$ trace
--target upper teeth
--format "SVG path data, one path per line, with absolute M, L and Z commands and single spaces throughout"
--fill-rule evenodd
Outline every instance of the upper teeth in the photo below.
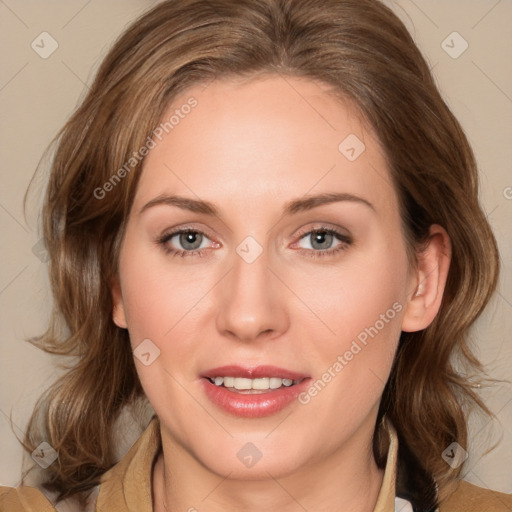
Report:
M 288 387 L 299 382 L 291 379 L 271 378 L 266 377 L 253 379 L 246 378 L 224 377 L 219 376 L 212 379 L 215 385 L 238 389 L 239 390 L 248 390 L 253 389 L 257 390 L 276 389 L 283 385 Z

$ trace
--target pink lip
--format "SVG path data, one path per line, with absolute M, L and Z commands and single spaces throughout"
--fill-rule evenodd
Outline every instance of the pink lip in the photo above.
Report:
M 253 367 L 243 367 L 236 365 L 228 365 L 226 366 L 214 368 L 201 374 L 202 377 L 214 378 L 218 376 L 226 376 L 256 379 L 254 378 L 272 377 L 295 380 L 300 380 L 309 377 L 308 375 L 273 366 L 268 365 Z
M 249 418 L 257 418 L 272 415 L 282 410 L 296 399 L 298 395 L 308 387 L 311 379 L 306 375 L 272 366 L 260 366 L 253 368 L 246 368 L 234 366 L 225 366 L 209 370 L 201 375 L 201 381 L 207 397 L 216 405 L 232 415 Z M 256 394 L 244 394 L 231 391 L 221 386 L 217 386 L 207 379 L 218 376 L 225 376 L 249 378 L 275 377 L 301 381 L 294 385 Z

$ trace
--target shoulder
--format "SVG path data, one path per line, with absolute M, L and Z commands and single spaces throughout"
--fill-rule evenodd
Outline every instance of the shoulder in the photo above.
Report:
M 56 510 L 53 506 L 39 489 L 30 486 L 10 487 L 0 486 L 0 512 L 30 512 L 34 511 L 41 512 L 55 512 Z
M 100 486 L 98 485 L 90 490 L 86 498 L 80 503 L 70 497 L 60 500 L 57 504 L 57 493 L 48 491 L 41 488 L 32 486 L 6 487 L 0 486 L 0 512 L 94 512 L 96 501 L 98 495 Z
M 461 481 L 452 495 L 439 506 L 439 512 L 512 512 L 512 495 L 478 487 L 465 481 Z

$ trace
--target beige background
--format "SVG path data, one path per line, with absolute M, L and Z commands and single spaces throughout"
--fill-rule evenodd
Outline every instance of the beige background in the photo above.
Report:
M 0 373 L 0 485 L 18 485 L 22 463 L 22 451 L 10 428 L 8 418 L 11 412 L 15 430 L 21 436 L 37 397 L 59 374 L 51 358 L 22 340 L 41 332 L 47 321 L 50 302 L 45 261 L 34 247 L 39 239 L 36 228 L 38 196 L 32 201 L 29 218 L 25 221 L 22 211 L 22 197 L 44 149 L 75 107 L 86 89 L 100 60 L 116 37 L 128 23 L 156 2 L 145 0 L 52 0 L 0 0 L 0 43 L 2 50 L 0 73 L 0 146 L 2 183 L 0 195 L 1 254 L 0 279 L 1 336 Z M 388 2 L 405 22 L 431 65 L 444 96 L 465 129 L 474 148 L 481 170 L 481 198 L 499 242 L 504 266 L 499 291 L 474 330 L 475 348 L 494 378 L 512 378 L 512 142 L 512 30 L 512 0 L 389 0 Z M 502 426 L 475 417 L 471 422 L 470 455 L 464 467 L 465 478 L 478 485 L 512 493 L 512 385 L 502 384 L 481 392 L 499 419 Z M 46 59 L 41 58 L 30 45 L 45 30 L 58 42 L 58 49 Z M 453 58 L 443 49 L 442 42 L 456 30 L 470 46 L 457 58 Z M 445 43 L 452 54 L 462 49 L 463 39 L 451 35 Z M 482 456 L 489 440 L 500 441 L 496 449 Z M 134 428 L 129 445 L 140 432 Z

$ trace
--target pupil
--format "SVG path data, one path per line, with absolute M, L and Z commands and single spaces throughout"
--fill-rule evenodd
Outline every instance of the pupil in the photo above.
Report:
M 314 240 L 313 247 L 315 247 L 314 244 L 318 242 L 322 245 L 323 242 L 323 246 L 319 247 L 320 249 L 324 249 L 329 248 L 330 244 L 333 235 L 324 231 L 318 231 L 314 236 Z
M 196 249 L 200 246 L 201 242 L 200 238 L 201 234 L 192 232 L 188 232 L 186 233 L 182 233 L 180 237 L 180 242 L 184 248 L 190 249 L 192 250 Z M 192 246 L 191 248 L 189 245 L 186 244 L 191 244 Z M 196 240 L 199 239 L 199 242 Z

